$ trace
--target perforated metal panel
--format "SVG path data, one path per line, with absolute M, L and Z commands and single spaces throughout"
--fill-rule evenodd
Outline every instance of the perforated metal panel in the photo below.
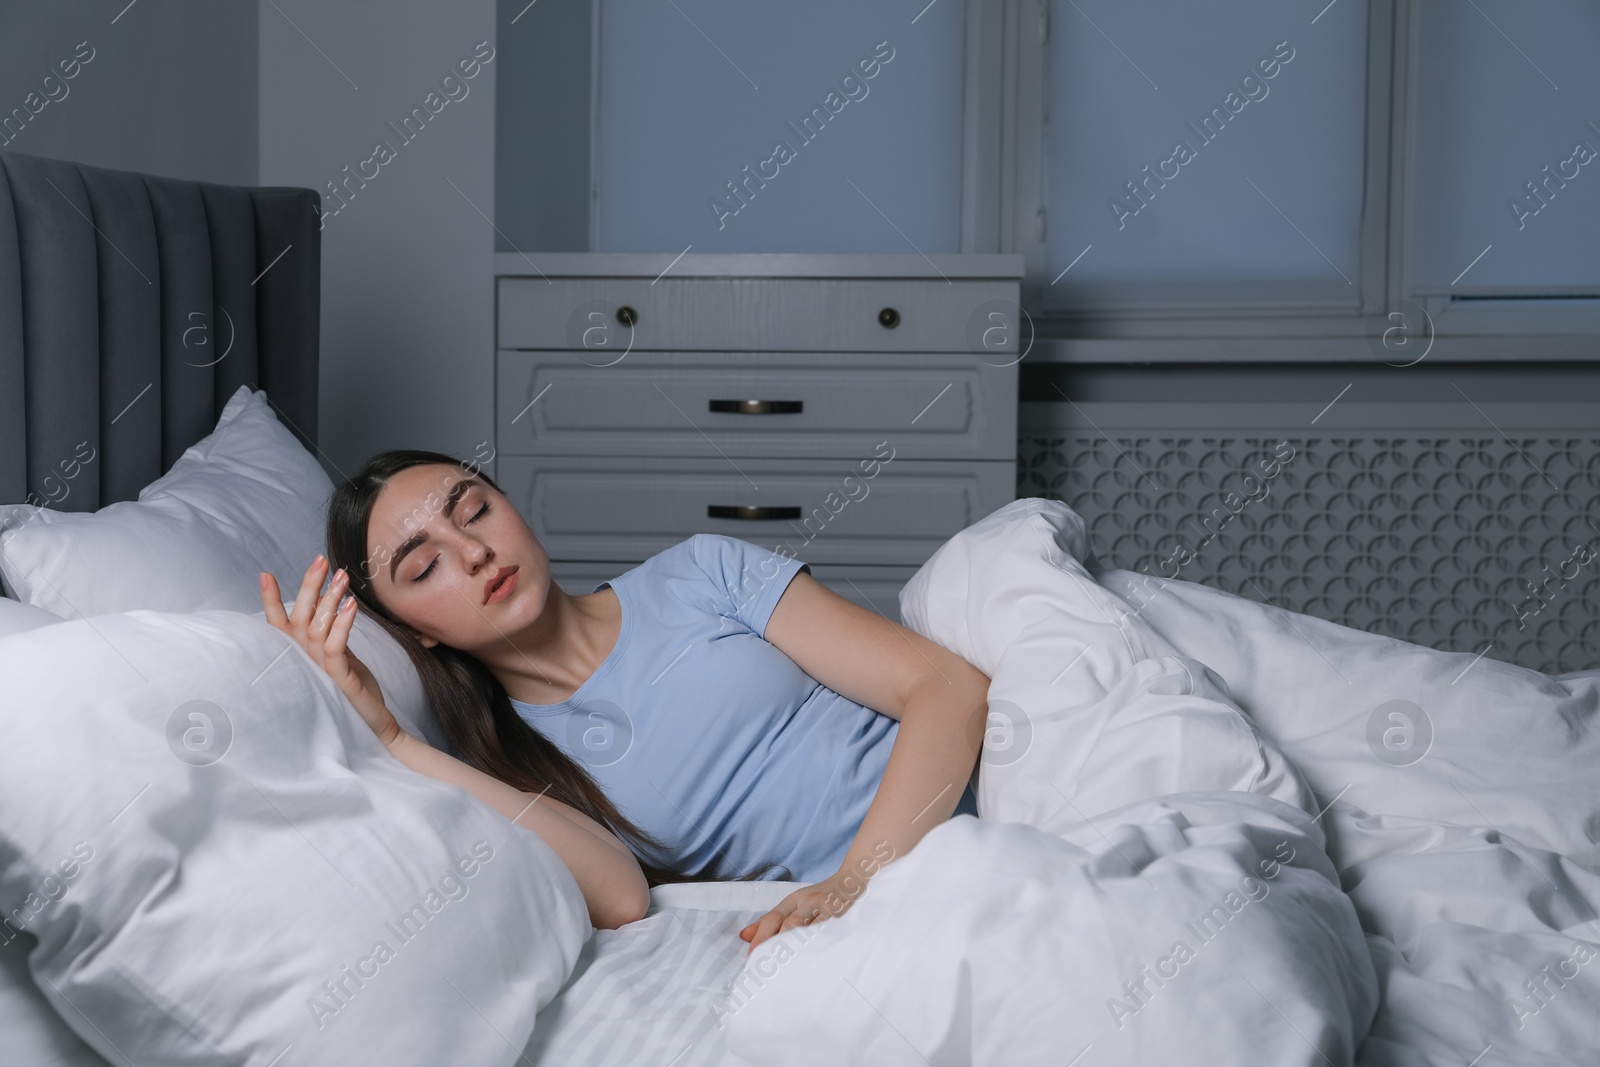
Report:
M 1101 426 L 1102 431 L 1020 438 L 1017 495 L 1062 499 L 1085 517 L 1101 564 L 1194 581 L 1350 626 L 1441 649 L 1479 653 L 1554 674 L 1600 666 L 1600 434 L 1590 431 L 1423 432 L 1401 435 L 1378 431 L 1313 433 L 1132 431 Z M 1258 464 L 1280 460 L 1271 478 Z M 1281 441 L 1294 453 L 1285 463 Z

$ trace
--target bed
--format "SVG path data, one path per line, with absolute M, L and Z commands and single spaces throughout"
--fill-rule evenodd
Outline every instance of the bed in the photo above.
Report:
M 0 662 L 8 743 L 0 752 L 0 1040 L 7 1064 L 430 1063 L 597 1065 L 1168 1063 L 1554 1064 L 1594 1061 L 1600 1029 L 1600 670 L 1555 677 L 1364 633 L 1183 581 L 1101 568 L 1071 507 L 1035 497 L 1012 502 L 948 540 L 902 592 L 905 624 L 967 657 L 993 678 L 978 808 L 935 829 L 839 918 L 772 938 L 747 957 L 736 932 L 796 887 L 791 881 L 657 886 L 648 916 L 614 931 L 590 928 L 574 882 L 543 844 L 466 796 L 398 767 L 318 668 L 261 618 L 252 571 L 297 575 L 318 546 L 329 481 L 316 460 L 318 239 L 310 190 L 207 187 L 0 152 L 0 580 Z M 442 744 L 406 655 L 376 627 L 359 624 L 351 646 L 373 669 L 403 725 Z

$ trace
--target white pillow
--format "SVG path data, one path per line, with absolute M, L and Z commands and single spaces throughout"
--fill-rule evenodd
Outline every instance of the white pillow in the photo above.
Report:
M 257 574 L 263 569 L 296 586 L 315 555 L 325 551 L 324 521 L 333 485 L 318 463 L 278 420 L 264 394 L 242 385 L 225 407 L 213 432 L 187 450 L 168 472 L 145 488 L 136 501 L 120 501 L 92 513 L 66 513 L 22 504 L 10 509 L 9 531 L 0 534 L 0 575 L 18 600 L 68 619 L 139 609 L 182 612 L 218 609 L 252 612 L 260 608 Z
M 10 598 L 0 597 L 0 638 L 15 633 L 23 632 L 61 621 L 60 617 L 44 610 L 27 605 Z
M 63 513 L 30 506 L 17 506 L 13 531 L 0 535 L 0 571 L 22 601 L 0 602 L 0 637 L 30 619 L 32 627 L 50 621 L 141 609 L 186 612 L 220 608 L 263 617 L 257 576 L 263 569 L 275 574 L 281 589 L 295 590 L 315 554 L 324 552 L 325 515 L 332 485 L 320 466 L 274 415 L 265 393 L 241 385 L 224 408 L 214 432 L 187 450 L 167 474 L 143 489 L 137 501 L 119 502 L 94 513 Z M 361 613 L 351 638 L 352 651 L 373 670 L 391 710 L 407 730 L 449 752 L 450 746 L 434 720 L 410 657 L 380 625 Z
M 28 972 L 26 958 L 36 940 L 26 932 L 15 934 L 0 927 L 0 1048 L 6 1049 L 6 1063 L 38 1067 L 109 1067 L 108 1061 L 96 1053 L 67 1025 L 38 990 Z
M 0 674 L 7 688 L 0 724 L 0 901 L 24 901 L 36 985 L 78 1035 L 108 1060 L 180 1067 L 246 1062 L 312 1064 L 466 1063 L 510 1067 L 531 1035 L 537 1012 L 559 992 L 592 928 L 575 878 L 544 842 L 458 789 L 410 771 L 388 753 L 322 669 L 289 638 L 257 619 L 232 611 L 177 614 L 136 611 L 53 625 L 0 640 Z
M 26 957 L 36 939 L 26 932 L 17 934 L 0 924 L 0 1044 L 20 1063 L 69 1067 L 100 1067 L 108 1063 L 73 1033 L 38 990 L 27 970 Z M 405 651 L 375 620 L 359 613 L 350 641 L 352 651 L 375 673 L 386 702 L 404 728 L 446 751 L 449 745 L 428 708 L 418 675 Z M 63 621 L 58 616 L 7 598 L 0 598 L 0 637 Z M 293 601 L 284 603 L 286 613 L 293 610 Z M 257 611 L 255 616 L 264 620 L 264 612 Z

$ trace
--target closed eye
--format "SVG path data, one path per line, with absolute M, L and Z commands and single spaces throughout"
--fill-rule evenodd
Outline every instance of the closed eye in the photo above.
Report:
M 437 562 L 437 558 L 434 559 L 424 571 L 419 574 L 412 582 L 419 582 L 426 578 L 433 570 Z M 490 505 L 486 502 L 475 515 L 474 514 L 467 524 L 475 522 L 490 510 Z

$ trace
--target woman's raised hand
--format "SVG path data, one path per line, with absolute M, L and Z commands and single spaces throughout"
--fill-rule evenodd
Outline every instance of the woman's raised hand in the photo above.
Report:
M 388 747 L 403 734 L 398 724 L 383 700 L 382 692 L 373 674 L 346 646 L 359 607 L 353 595 L 341 603 L 347 592 L 348 576 L 342 568 L 333 578 L 327 591 L 319 596 L 328 564 L 319 554 L 305 573 L 290 616 L 284 613 L 281 594 L 273 574 L 261 572 L 260 589 L 267 622 L 292 637 L 332 678 L 380 740 Z

